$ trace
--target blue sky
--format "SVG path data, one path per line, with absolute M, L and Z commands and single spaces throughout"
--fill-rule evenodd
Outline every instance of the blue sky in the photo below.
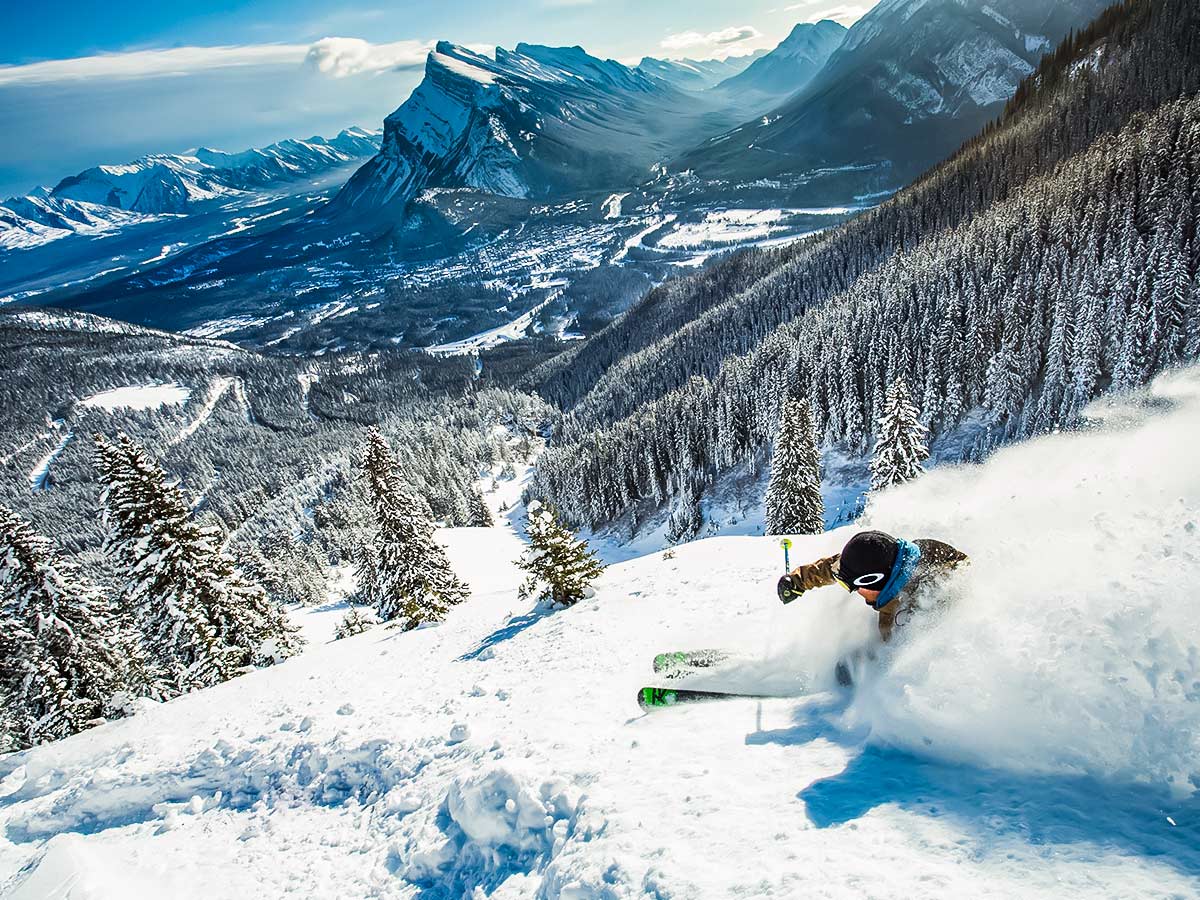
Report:
M 121 162 L 147 152 L 177 152 L 201 145 L 237 150 L 284 138 L 333 133 L 352 123 L 376 128 L 418 83 L 427 47 L 438 38 L 481 47 L 525 42 L 582 46 L 595 55 L 633 61 L 644 55 L 703 58 L 746 53 L 776 45 L 796 22 L 832 17 L 849 25 L 876 0 L 709 0 L 544 0 L 339 3 L 328 0 L 245 0 L 81 2 L 77 0 L 40 4 L 12 0 L 0 4 L 0 199 L 95 164 Z

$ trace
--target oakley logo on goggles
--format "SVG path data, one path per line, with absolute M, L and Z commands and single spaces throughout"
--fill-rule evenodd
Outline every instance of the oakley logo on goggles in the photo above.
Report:
M 887 573 L 872 573 L 861 576 L 854 580 L 852 584 L 838 576 L 836 580 L 842 587 L 851 592 L 859 588 L 870 587 L 880 583 L 887 578 Z

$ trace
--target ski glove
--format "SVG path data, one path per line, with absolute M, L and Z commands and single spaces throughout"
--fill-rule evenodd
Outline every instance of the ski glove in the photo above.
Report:
M 801 584 L 800 579 L 791 575 L 787 575 L 780 578 L 777 587 L 777 591 L 780 601 L 786 605 L 801 597 L 805 590 Z

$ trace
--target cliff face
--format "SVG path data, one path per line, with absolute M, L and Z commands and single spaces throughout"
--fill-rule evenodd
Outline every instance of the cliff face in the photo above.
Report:
M 512 198 L 543 198 L 574 191 L 609 188 L 646 176 L 652 164 L 738 117 L 724 103 L 681 91 L 661 77 L 611 61 L 591 57 L 580 48 L 552 48 L 520 43 L 513 51 L 497 48 L 494 59 L 443 41 L 429 55 L 423 81 L 404 104 L 387 118 L 381 152 L 357 172 L 335 201 L 334 211 L 402 208 L 422 189 L 443 187 L 466 187 Z

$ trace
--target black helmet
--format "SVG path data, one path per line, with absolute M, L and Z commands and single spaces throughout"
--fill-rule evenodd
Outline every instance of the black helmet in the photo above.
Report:
M 879 531 L 868 531 L 857 534 L 845 545 L 838 563 L 838 579 L 850 592 L 862 588 L 873 590 L 881 590 L 887 581 L 898 556 L 899 544 L 898 539 Z

